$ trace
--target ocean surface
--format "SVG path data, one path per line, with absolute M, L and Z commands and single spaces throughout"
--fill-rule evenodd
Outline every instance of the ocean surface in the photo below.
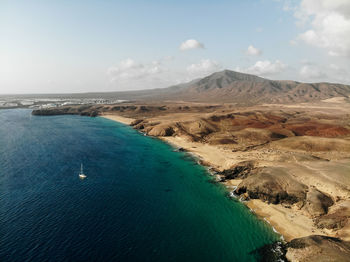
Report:
M 0 110 L 0 261 L 153 261 L 256 261 L 257 257 L 253 250 L 280 239 L 266 223 L 260 220 L 238 201 L 229 198 L 222 185 L 214 183 L 211 175 L 188 154 L 176 151 L 170 146 L 154 138 L 146 137 L 129 127 L 106 119 L 75 116 L 31 116 L 31 110 L 20 109 L 16 110 Z M 85 180 L 79 179 L 78 174 L 82 162 L 87 176 Z

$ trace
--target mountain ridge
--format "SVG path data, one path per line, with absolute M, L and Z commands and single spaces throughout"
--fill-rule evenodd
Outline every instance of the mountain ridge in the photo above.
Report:
M 176 85 L 163 89 L 159 96 L 160 98 L 172 100 L 177 99 L 186 101 L 207 102 L 231 102 L 247 104 L 268 103 L 285 103 L 304 102 L 317 101 L 334 97 L 342 97 L 349 98 L 350 94 L 350 86 L 341 84 L 321 82 L 322 83 L 306 83 L 289 80 L 271 80 L 254 75 L 237 72 L 229 70 L 225 70 L 211 74 L 203 78 L 192 81 L 184 84 Z
M 294 103 L 309 102 L 315 102 L 336 97 L 343 97 L 346 101 L 350 102 L 350 85 L 324 82 L 316 83 L 306 83 L 290 80 L 272 80 L 254 75 L 227 70 L 216 72 L 202 78 L 164 88 L 129 91 L 103 92 L 76 93 L 74 94 L 48 94 L 15 96 L 26 98 L 30 97 L 63 98 L 71 99 L 78 98 L 85 98 L 134 101 L 146 102 L 159 101 L 207 102 L 212 103 L 234 103 L 240 105 L 251 105 L 269 103 L 275 104 L 286 103 L 290 104 Z

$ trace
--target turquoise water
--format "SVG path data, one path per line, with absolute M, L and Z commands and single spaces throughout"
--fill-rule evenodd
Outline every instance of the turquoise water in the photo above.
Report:
M 186 153 L 176 152 L 168 145 L 156 139 L 144 136 L 127 126 L 106 119 L 75 116 L 53 116 L 49 117 L 31 116 L 31 110 L 0 110 L 0 261 L 193 261 L 254 261 L 258 259 L 251 252 L 264 245 L 276 241 L 278 237 L 267 224 L 257 218 L 242 204 L 226 197 L 226 193 L 223 187 L 212 182 L 211 176 Z M 84 165 L 87 179 L 79 180 L 78 175 L 81 161 Z

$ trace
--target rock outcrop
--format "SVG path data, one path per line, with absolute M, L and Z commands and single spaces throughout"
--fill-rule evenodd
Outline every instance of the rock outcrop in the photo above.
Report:
M 246 161 L 239 163 L 231 168 L 217 173 L 222 177 L 221 180 L 224 181 L 231 179 L 243 179 L 248 177 L 248 176 L 253 174 L 253 170 L 256 170 L 255 163 L 254 161 Z
M 247 193 L 250 199 L 261 199 L 262 201 L 266 201 L 273 204 L 277 204 L 281 203 L 292 204 L 299 202 L 303 202 L 305 199 L 307 190 L 307 186 L 297 181 L 281 168 L 267 167 L 269 168 L 261 168 L 254 174 L 249 176 L 240 183 L 237 188 L 236 191 L 237 194 L 242 194 Z
M 328 208 L 334 204 L 333 199 L 328 196 L 320 191 L 314 188 L 310 188 L 308 192 L 307 193 L 305 201 L 304 208 L 311 217 L 318 217 L 322 215 L 327 214 L 328 210 Z
M 264 262 L 280 261 L 303 262 L 327 262 L 331 261 L 338 262 L 342 262 L 349 261 L 350 255 L 350 242 L 340 240 L 339 238 L 336 238 L 318 235 L 311 235 L 306 237 L 293 239 L 291 242 L 277 242 L 263 246 L 252 252 L 253 254 L 257 254 L 258 260 Z
M 167 124 L 159 124 L 161 125 L 157 125 L 148 129 L 147 134 L 151 136 L 159 136 L 157 137 L 172 136 L 174 134 L 174 130 L 172 126 Z
M 315 219 L 315 223 L 318 228 L 325 228 L 331 230 L 338 230 L 346 226 L 347 225 L 350 218 L 350 201 L 345 201 L 337 207 L 336 208 L 332 208 L 328 213 Z
M 329 237 L 317 235 L 311 235 L 311 236 L 295 239 L 290 242 L 286 244 L 286 258 L 290 261 L 308 262 L 337 261 L 337 262 L 348 261 L 350 260 L 350 242 L 342 241 L 340 239 L 336 238 Z

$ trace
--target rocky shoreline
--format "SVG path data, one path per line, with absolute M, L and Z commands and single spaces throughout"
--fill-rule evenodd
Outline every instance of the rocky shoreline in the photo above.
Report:
M 293 261 L 317 261 L 322 256 L 331 260 L 336 257 L 338 261 L 346 261 L 350 255 L 349 242 L 350 193 L 348 184 L 343 185 L 336 180 L 339 178 L 344 179 L 347 168 L 338 173 L 339 161 L 350 156 L 350 141 L 346 138 L 350 132 L 346 125 L 340 125 L 338 120 L 334 121 L 319 119 L 328 117 L 321 114 L 317 116 L 317 121 L 309 119 L 309 124 L 299 124 L 298 118 L 305 122 L 305 118 L 310 116 L 305 113 L 290 111 L 279 113 L 264 112 L 252 113 L 248 111 L 229 113 L 223 112 L 212 114 L 213 108 L 206 105 L 192 107 L 176 104 L 176 110 L 159 105 L 145 106 L 141 105 L 101 106 L 90 105 L 83 107 L 56 108 L 51 110 L 35 110 L 32 115 L 48 115 L 75 114 L 89 116 L 104 116 L 113 120 L 123 122 L 148 135 L 160 138 L 200 157 L 203 164 L 212 168 L 221 182 L 231 189 L 244 200 L 250 200 L 246 203 L 258 216 L 266 218 L 288 240 L 275 247 L 266 247 L 256 252 L 279 249 L 278 258 Z M 335 180 L 329 181 L 333 177 L 323 177 L 327 172 L 338 172 Z M 200 114 L 198 118 L 187 118 L 191 113 L 196 116 Z M 186 119 L 181 115 L 186 111 Z M 272 123 L 270 128 L 265 122 Z M 227 126 L 228 122 L 235 127 Z M 259 116 L 263 119 L 260 123 Z M 317 175 L 321 172 L 322 176 Z
M 331 220 L 320 217 L 327 214 L 328 208 L 334 204 L 333 199 L 313 187 L 309 191 L 305 185 L 298 183 L 295 189 L 296 183 L 289 183 L 283 179 L 276 179 L 276 177 L 270 177 L 267 170 L 256 166 L 254 161 L 244 161 L 231 168 L 220 171 L 201 158 L 199 164 L 209 167 L 213 174 L 219 178 L 217 181 L 225 184 L 226 181 L 232 179 L 240 179 L 243 181 L 231 191 L 238 196 L 243 202 L 253 199 L 258 199 L 273 204 L 281 204 L 285 206 L 290 206 L 294 204 L 298 204 L 305 207 L 314 218 L 318 218 L 316 221 L 316 225 L 321 228 L 333 229 L 342 227 L 338 219 Z M 341 240 L 340 238 L 330 237 L 323 235 L 312 235 L 293 239 L 285 242 L 282 235 L 282 241 L 270 245 L 264 246 L 255 251 L 263 261 L 320 261 L 347 261 L 350 254 L 350 242 Z M 173 129 L 166 127 L 154 132 L 145 132 L 145 134 L 156 137 L 162 137 L 171 136 L 175 133 Z M 141 120 L 134 120 L 129 125 L 143 132 L 144 127 Z M 192 152 L 182 147 L 178 147 L 178 151 L 183 151 Z M 341 222 L 345 222 L 343 218 Z

